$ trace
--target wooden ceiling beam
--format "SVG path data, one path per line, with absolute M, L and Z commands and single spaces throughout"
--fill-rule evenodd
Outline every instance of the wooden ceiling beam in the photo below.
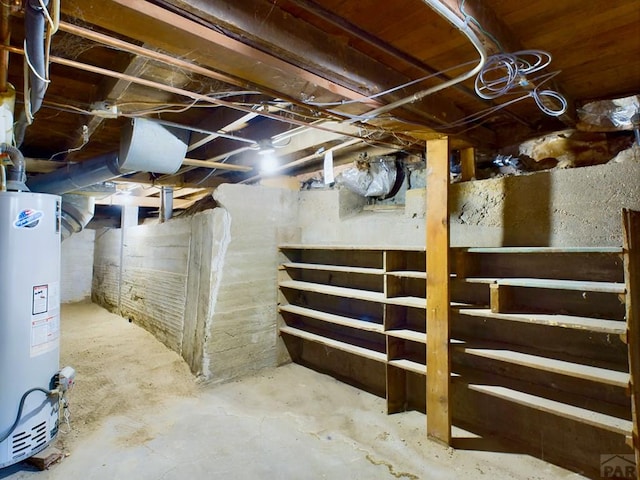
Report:
M 214 30 L 144 0 L 68 0 L 62 3 L 63 13 L 103 28 L 154 46 L 172 54 L 218 70 L 238 79 L 242 79 L 256 86 L 262 86 L 271 90 L 280 91 L 283 84 L 293 84 L 299 92 L 316 86 L 349 99 L 366 99 L 364 94 L 337 84 L 278 58 L 226 36 Z
M 104 77 L 102 81 L 96 90 L 95 101 L 100 102 L 116 103 L 125 95 L 132 82 L 122 79 L 117 79 L 110 77 Z M 105 118 L 97 115 L 91 116 L 83 116 L 83 121 L 76 133 L 75 147 L 80 148 L 85 145 L 94 132 L 98 130 L 104 122 Z M 124 70 L 125 74 L 136 77 L 141 76 L 148 64 L 148 60 L 143 57 L 132 57 L 129 61 Z M 70 162 L 80 155 L 80 150 L 69 152 L 65 159 Z
M 266 2 L 253 4 L 251 12 L 243 12 L 234 4 L 224 3 L 224 9 L 240 17 L 237 24 L 246 29 L 243 39 L 259 35 L 262 42 L 258 47 L 250 46 L 144 0 L 87 0 L 68 0 L 62 5 L 65 13 L 101 27 L 151 45 L 162 50 L 205 66 L 267 92 L 280 92 L 283 98 L 316 98 L 358 100 L 364 102 L 355 108 L 365 111 L 381 104 L 367 98 L 367 95 L 404 83 L 409 79 L 369 58 L 344 43 L 331 38 L 308 24 L 285 14 L 278 7 Z M 432 96 L 426 105 L 406 106 L 413 121 L 422 118 L 425 125 L 433 128 L 466 116 L 454 103 Z M 494 132 L 480 127 L 467 134 L 483 145 L 495 142 Z M 197 9 L 201 18 L 211 18 L 210 5 L 204 2 L 196 2 L 195 6 L 179 2 L 172 3 Z M 265 9 L 270 22 L 263 22 L 253 8 Z M 225 23 L 214 18 L 214 24 Z
M 259 1 L 247 2 L 233 2 L 162 0 L 162 4 L 168 4 L 220 26 L 263 50 L 270 51 L 287 60 L 332 81 L 360 91 L 365 88 L 371 95 L 414 80 L 353 48 L 343 37 L 328 36 L 323 30 L 289 14 L 272 2 Z M 410 121 L 418 121 L 428 128 L 434 129 L 467 116 L 455 103 L 434 95 L 424 102 L 406 105 L 403 110 Z M 495 143 L 495 138 L 492 131 L 481 126 L 464 134 L 473 141 L 487 145 Z M 372 102 L 368 105 L 350 106 L 357 113 L 364 113 L 374 107 L 376 102 Z M 384 102 L 396 100 L 405 93 L 387 95 Z M 334 97 L 325 99 L 330 101 L 341 100 Z M 325 101 L 316 97 L 315 101 Z M 355 113 L 347 108 L 346 112 Z M 267 17 L 269 22 L 262 21 Z M 342 106 L 335 109 L 342 110 Z
M 133 205 L 141 207 L 160 207 L 160 197 L 142 197 L 130 195 L 121 195 L 115 194 L 105 198 L 96 200 L 95 205 L 105 205 L 109 206 L 114 205 Z M 173 204 L 174 208 L 186 208 L 195 202 L 195 200 L 189 200 L 175 199 L 174 197 Z

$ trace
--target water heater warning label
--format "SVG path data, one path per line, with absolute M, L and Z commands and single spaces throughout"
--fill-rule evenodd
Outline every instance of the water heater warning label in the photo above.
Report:
M 32 315 L 35 315 L 45 313 L 48 311 L 48 300 L 49 298 L 48 285 L 42 285 L 38 286 L 33 286 Z
M 57 314 L 38 319 L 32 319 L 31 324 L 31 341 L 30 356 L 33 357 L 55 350 L 58 346 L 59 336 L 59 316 Z

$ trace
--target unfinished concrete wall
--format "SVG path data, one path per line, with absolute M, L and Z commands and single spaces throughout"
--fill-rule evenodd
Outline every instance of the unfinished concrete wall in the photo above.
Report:
M 201 373 L 202 355 L 194 357 L 193 332 L 198 319 L 194 317 L 195 312 L 186 308 L 190 286 L 194 305 L 198 302 L 199 282 L 189 282 L 189 271 L 197 278 L 201 275 L 199 263 L 194 263 L 194 250 L 200 248 L 204 239 L 212 238 L 215 216 L 211 210 L 183 219 L 175 219 L 163 224 L 153 224 L 130 227 L 123 229 L 107 229 L 99 231 L 96 237 L 92 299 L 110 310 L 134 321 L 153 333 L 161 342 L 185 357 L 195 373 Z M 204 303 L 208 303 L 208 295 L 204 293 Z M 203 275 L 209 275 L 209 269 L 204 269 Z
M 223 234 L 225 238 L 225 254 L 218 262 L 219 275 L 217 288 L 212 291 L 212 306 L 205 346 L 206 376 L 215 382 L 227 380 L 241 375 L 277 365 L 277 334 L 276 323 L 278 243 L 294 240 L 297 222 L 297 192 L 261 187 L 225 184 L 216 189 L 214 197 L 227 214 L 228 223 Z
M 71 236 L 61 243 L 61 303 L 67 303 L 85 301 L 91 298 L 93 270 L 95 231 L 87 229 Z
M 618 246 L 622 245 L 621 208 L 640 209 L 640 150 L 635 148 L 635 153 L 624 161 L 573 169 L 559 169 L 526 175 L 505 177 L 454 184 L 451 188 L 451 245 L 456 246 Z M 303 243 L 371 245 L 419 245 L 425 242 L 424 217 L 424 190 L 408 190 L 405 211 L 358 211 L 360 203 L 347 191 L 304 191 L 300 193 L 300 223 Z
M 137 226 L 124 229 L 122 275 L 120 285 L 120 315 L 133 320 L 152 333 L 168 347 L 180 353 L 182 348 L 188 265 L 191 236 L 191 219 L 178 219 L 162 224 Z
M 120 229 L 101 229 L 96 231 L 95 238 L 92 289 L 91 297 L 93 302 L 99 304 L 112 311 L 117 312 L 119 305 L 119 288 L 121 256 L 121 241 L 122 235 Z
M 534 174 L 458 184 L 453 191 L 452 222 L 462 225 L 498 227 L 503 231 L 501 238 L 501 245 L 568 246 L 622 246 L 622 228 L 621 211 L 623 207 L 640 210 L 640 149 L 635 148 L 636 156 L 621 163 L 613 162 L 602 165 L 572 169 L 558 169 Z
M 142 325 L 170 348 L 180 353 L 190 366 L 193 373 L 213 382 L 221 382 L 277 364 L 276 353 L 277 244 L 281 241 L 292 241 L 297 231 L 297 192 L 269 188 L 238 185 L 222 185 L 216 192 L 216 199 L 221 207 L 183 219 L 175 219 L 163 224 L 137 226 L 118 230 L 101 231 L 97 236 L 93 300 Z

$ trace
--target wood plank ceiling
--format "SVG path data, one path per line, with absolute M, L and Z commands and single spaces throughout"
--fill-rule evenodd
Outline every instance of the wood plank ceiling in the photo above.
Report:
M 282 172 L 293 173 L 319 166 L 322 151 L 335 147 L 338 162 L 353 161 L 359 152 L 423 155 L 425 138 L 448 134 L 455 149 L 471 145 L 494 152 L 531 137 L 575 125 L 576 109 L 589 100 L 637 94 L 640 86 L 640 3 L 628 0 L 532 0 L 526 3 L 501 0 L 434 0 L 396 0 L 390 3 L 377 0 L 207 0 L 61 0 L 61 26 L 52 39 L 50 81 L 43 106 L 26 132 L 21 149 L 30 159 L 30 175 L 80 161 L 118 149 L 121 126 L 134 115 L 178 123 L 193 129 L 188 156 L 192 159 L 226 163 L 236 169 L 212 169 L 187 161 L 176 175 L 136 174 L 127 180 L 158 185 L 211 187 L 223 182 L 247 181 L 260 175 L 256 147 L 267 138 L 275 142 Z M 543 72 L 560 72 L 541 88 L 559 91 L 568 101 L 567 113 L 557 118 L 544 114 L 530 96 L 476 120 L 454 123 L 518 97 L 514 93 L 492 100 L 481 99 L 474 90 L 474 78 L 373 117 L 367 115 L 392 102 L 437 85 L 469 70 L 478 62 L 478 53 L 463 32 L 435 11 L 436 2 L 452 12 L 478 36 L 489 54 L 536 48 L 550 53 L 553 61 Z M 4 9 L 10 16 L 8 79 L 18 90 L 18 111 L 22 108 L 24 16 L 22 2 L 16 0 Z M 427 76 L 432 77 L 373 99 L 372 95 Z

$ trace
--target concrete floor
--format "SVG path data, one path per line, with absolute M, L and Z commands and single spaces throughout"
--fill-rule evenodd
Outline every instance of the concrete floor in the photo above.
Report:
M 297 365 L 288 365 L 251 377 L 217 386 L 196 385 L 175 354 L 167 350 L 145 331 L 93 305 L 79 304 L 63 308 L 63 359 L 74 361 L 79 374 L 76 390 L 72 392 L 72 433 L 60 435 L 59 445 L 69 455 L 48 471 L 38 472 L 27 465 L 20 464 L 0 470 L 0 479 L 80 479 L 91 480 L 134 479 L 138 480 L 205 479 L 443 479 L 577 479 L 582 477 L 525 455 L 450 449 L 425 439 L 425 415 L 414 412 L 386 416 L 384 400 Z M 466 436 L 464 432 L 456 429 L 455 436 Z

